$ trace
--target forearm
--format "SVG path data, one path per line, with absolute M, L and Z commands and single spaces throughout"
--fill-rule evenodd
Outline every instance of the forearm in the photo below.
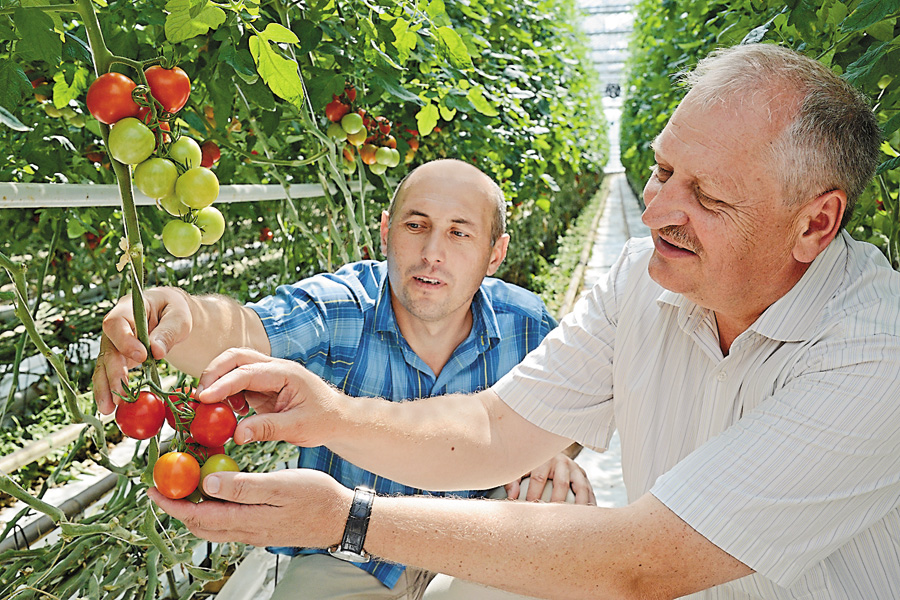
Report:
M 401 483 L 428 490 L 486 489 L 507 483 L 541 464 L 569 445 L 570 441 L 540 429 L 515 413 L 490 390 L 470 395 L 453 395 L 399 403 L 363 398 L 343 397 L 340 422 L 335 428 L 340 437 L 327 444 L 333 451 L 355 464 Z
M 171 348 L 166 356 L 166 360 L 178 369 L 195 377 L 199 376 L 213 358 L 229 348 L 247 347 L 268 355 L 270 348 L 265 330 L 257 314 L 228 297 L 217 295 L 191 296 L 178 289 L 178 293 L 183 293 L 190 308 L 192 323 L 190 334 L 187 338 Z
M 611 509 L 574 505 L 495 501 L 464 501 L 428 498 L 376 497 L 365 545 L 370 554 L 522 594 L 544 598 L 579 599 L 675 598 L 751 573 L 749 569 L 701 537 L 649 494 L 630 507 Z

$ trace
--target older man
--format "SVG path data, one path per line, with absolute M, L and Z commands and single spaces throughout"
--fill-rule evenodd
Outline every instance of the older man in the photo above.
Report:
M 387 262 L 365 261 L 344 266 L 333 274 L 320 275 L 278 289 L 276 295 L 244 307 L 222 296 L 193 297 L 174 287 L 147 291 L 151 346 L 155 358 L 164 358 L 182 370 L 197 376 L 216 355 L 227 349 L 242 347 L 300 363 L 352 396 L 376 396 L 399 401 L 440 394 L 474 392 L 488 388 L 532 350 L 556 324 L 536 295 L 488 276 L 494 274 L 506 255 L 510 235 L 505 233 L 505 202 L 499 186 L 477 168 L 459 160 L 438 160 L 417 168 L 401 184 L 389 209 L 381 217 L 381 243 Z M 296 555 L 273 597 L 291 598 L 302 588 L 302 598 L 418 598 L 433 574 L 380 560 L 351 564 L 314 549 L 283 548 L 276 551 Z M 94 394 L 103 413 L 113 411 L 111 390 L 119 390 L 127 369 L 143 359 L 147 353 L 135 337 L 130 299 L 125 299 L 107 317 L 94 382 Z M 363 470 L 325 447 L 302 449 L 299 466 L 324 471 L 349 488 L 363 484 L 382 494 L 425 494 L 420 488 L 401 485 Z M 541 499 L 544 480 L 553 479 L 547 499 L 594 503 L 593 492 L 582 470 L 563 454 L 533 472 L 526 499 Z M 484 492 L 467 490 L 452 493 L 461 497 L 484 496 Z M 518 477 L 508 487 L 512 499 L 519 496 Z M 440 472 L 441 462 L 431 466 Z
M 153 499 L 200 535 L 213 539 L 283 539 L 324 546 L 338 543 L 348 515 L 371 513 L 364 549 L 374 554 L 533 595 L 562 598 L 642 598 L 851 599 L 900 598 L 900 278 L 875 247 L 854 240 L 841 228 L 878 163 L 879 132 L 876 121 L 861 95 L 818 63 L 773 45 L 748 45 L 723 51 L 702 62 L 690 79 L 693 86 L 654 144 L 657 164 L 644 192 L 650 239 L 631 241 L 609 274 L 520 365 L 490 389 L 471 396 L 360 407 L 294 365 L 239 351 L 223 354 L 204 372 L 202 401 L 217 401 L 243 388 L 262 392 L 257 416 L 242 423 L 237 439 L 297 439 L 321 443 L 390 477 L 428 487 L 484 486 L 541 462 L 574 439 L 592 447 L 604 447 L 615 426 L 620 431 L 629 507 L 612 509 L 559 505 L 528 505 L 354 496 L 317 474 L 296 470 L 289 481 L 249 475 L 222 475 L 208 484 L 219 498 L 241 503 L 203 506 Z M 255 505 L 273 497 L 276 509 Z M 256 531 L 245 531 L 241 522 L 254 522 Z M 440 473 L 426 466 L 443 461 Z

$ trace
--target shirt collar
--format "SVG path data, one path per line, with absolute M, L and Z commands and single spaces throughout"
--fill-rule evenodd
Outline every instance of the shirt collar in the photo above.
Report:
M 474 296 L 471 308 L 473 316 L 473 326 L 467 340 L 474 339 L 480 351 L 488 349 L 497 343 L 501 339 L 500 329 L 496 314 L 490 301 L 486 296 L 483 290 L 480 286 Z M 375 310 L 374 328 L 376 332 L 393 334 L 398 340 L 402 338 L 392 305 L 389 280 L 386 273 L 380 284 L 378 299 Z
M 749 329 L 768 338 L 786 342 L 807 340 L 813 333 L 820 319 L 825 305 L 838 289 L 842 278 L 834 276 L 835 272 L 845 268 L 847 257 L 847 233 L 842 231 L 813 262 L 801 278 L 787 293 L 766 309 Z M 680 294 L 664 289 L 656 301 L 660 304 L 669 304 L 678 310 L 677 323 L 685 331 L 691 334 L 707 317 L 712 318 L 712 311 L 698 306 Z

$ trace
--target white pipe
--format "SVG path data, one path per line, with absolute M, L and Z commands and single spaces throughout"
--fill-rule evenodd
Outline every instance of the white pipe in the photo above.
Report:
M 121 202 L 118 187 L 113 184 L 45 184 L 0 182 L 0 208 L 84 207 L 101 206 L 120 206 Z M 221 186 L 217 202 L 224 203 L 274 200 L 286 198 L 284 188 L 279 185 L 242 184 Z M 314 198 L 323 196 L 322 186 L 318 184 L 293 184 L 288 188 L 291 198 Z M 135 201 L 137 205 L 155 205 L 154 200 L 135 190 Z

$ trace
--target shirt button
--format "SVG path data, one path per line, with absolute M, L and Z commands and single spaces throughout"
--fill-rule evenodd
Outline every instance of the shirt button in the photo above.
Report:
M 717 380 L 720 381 L 724 381 L 727 377 L 727 376 L 726 372 L 722 371 L 720 371 L 716 376 Z

